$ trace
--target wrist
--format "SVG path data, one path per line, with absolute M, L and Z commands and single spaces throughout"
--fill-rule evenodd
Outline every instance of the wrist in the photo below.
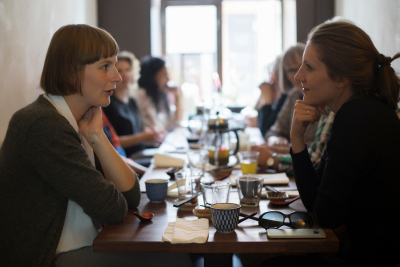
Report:
M 92 148 L 94 150 L 98 148 L 103 144 L 106 142 L 108 142 L 108 140 L 104 132 L 100 133 L 90 133 L 85 136 L 86 141 L 87 141 Z
M 273 153 L 266 161 L 266 164 L 268 168 L 273 168 L 276 162 L 276 159 L 277 153 Z

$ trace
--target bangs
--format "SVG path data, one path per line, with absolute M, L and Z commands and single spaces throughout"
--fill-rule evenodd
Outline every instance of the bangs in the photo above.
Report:
M 53 36 L 47 52 L 40 83 L 41 88 L 47 93 L 55 95 L 68 95 L 80 92 L 81 84 L 81 76 L 86 65 L 94 63 L 99 60 L 113 56 L 117 56 L 119 49 L 118 45 L 113 37 L 105 30 L 87 25 L 81 24 L 79 25 L 67 25 L 60 28 Z
M 113 37 L 109 34 L 103 30 L 98 28 L 96 29 L 91 29 L 89 28 L 85 34 L 88 38 L 83 38 L 81 42 L 79 52 L 82 54 L 78 57 L 79 61 L 78 63 L 80 71 L 86 64 L 91 64 L 103 58 L 107 58 L 113 56 L 117 56 L 119 49 L 118 45 Z

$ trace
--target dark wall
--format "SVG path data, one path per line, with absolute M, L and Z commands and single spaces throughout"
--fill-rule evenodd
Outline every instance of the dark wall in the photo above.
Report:
M 297 0 L 296 3 L 297 27 L 297 42 L 306 42 L 308 34 L 312 28 L 321 23 L 327 20 L 332 18 L 334 15 L 334 0 Z
M 98 0 L 98 26 L 108 31 L 116 40 L 121 50 L 127 50 L 133 52 L 139 60 L 144 56 L 151 54 L 150 16 L 151 0 L 120 0 L 116 1 L 104 0 Z

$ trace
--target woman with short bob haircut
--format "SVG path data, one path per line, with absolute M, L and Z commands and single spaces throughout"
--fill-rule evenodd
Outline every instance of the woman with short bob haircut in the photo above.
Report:
M 329 259 L 330 266 L 394 266 L 400 262 L 398 254 L 399 248 L 400 231 L 398 227 L 391 227 L 388 223 L 394 211 L 399 208 L 398 189 L 400 185 L 397 167 L 400 161 L 400 122 L 395 112 L 399 98 L 400 81 L 391 66 L 391 62 L 399 57 L 399 52 L 392 58 L 380 54 L 367 34 L 353 23 L 346 21 L 337 21 L 320 24 L 310 32 L 301 67 L 295 77 L 303 86 L 304 99 L 296 102 L 291 132 L 292 147 L 291 152 L 296 183 L 303 203 L 308 211 L 312 211 L 317 222 L 323 227 L 336 228 L 345 224 L 352 249 L 338 259 Z M 312 166 L 304 141 L 303 135 L 307 126 L 317 121 L 321 114 L 327 114 L 320 106 L 325 105 L 336 115 L 324 153 L 316 170 Z M 328 262 L 321 259 L 314 259 L 321 266 L 328 266 Z M 288 266 L 277 260 L 278 266 Z M 270 261 L 266 266 L 273 266 Z M 296 264 L 302 263 L 297 259 Z
M 136 208 L 140 201 L 140 192 L 139 183 L 134 172 L 130 169 L 110 144 L 103 131 L 101 112 L 101 107 L 108 105 L 115 86 L 121 79 L 115 66 L 117 60 L 118 46 L 114 39 L 104 30 L 86 25 L 68 25 L 62 27 L 53 35 L 46 57 L 40 85 L 45 92 L 32 103 L 16 112 L 10 120 L 5 139 L 0 151 L 0 212 L 2 216 L 0 223 L 1 248 L 0 261 L 3 266 L 139 266 L 147 262 L 153 263 L 166 262 L 169 255 L 157 257 L 141 254 L 94 253 L 92 247 L 93 241 L 101 228 L 101 224 L 123 221 L 129 208 Z M 175 263 L 180 257 L 170 261 Z

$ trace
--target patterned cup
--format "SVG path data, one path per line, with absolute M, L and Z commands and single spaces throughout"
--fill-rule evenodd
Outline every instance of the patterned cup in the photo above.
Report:
M 211 206 L 211 210 L 212 220 L 213 224 L 217 231 L 217 232 L 226 233 L 233 232 L 238 224 L 240 209 L 241 206 L 237 204 L 231 203 L 219 203 Z
M 163 179 L 153 179 L 145 181 L 146 188 L 146 192 L 148 197 L 151 202 L 162 202 L 166 198 L 168 190 L 168 184 L 169 180 Z

